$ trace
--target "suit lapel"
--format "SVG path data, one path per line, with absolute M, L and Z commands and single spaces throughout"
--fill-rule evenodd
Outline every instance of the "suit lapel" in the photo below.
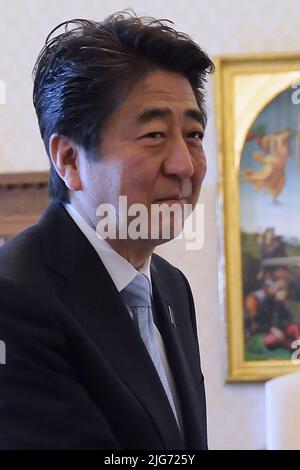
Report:
M 43 235 L 43 245 L 46 263 L 66 279 L 66 286 L 63 290 L 62 299 L 64 303 L 105 357 L 116 373 L 148 411 L 155 423 L 165 448 L 185 448 L 170 406 L 156 371 L 141 339 L 135 329 L 130 316 L 113 282 L 98 255 L 63 207 L 55 203 L 48 210 L 40 222 Z
M 191 449 L 198 449 L 202 440 L 204 423 L 201 423 L 196 410 L 199 410 L 199 398 L 192 373 L 184 351 L 184 346 L 182 343 L 182 336 L 179 336 L 178 326 L 176 320 L 177 316 L 185 314 L 180 309 L 180 305 L 174 305 L 164 278 L 159 273 L 152 262 L 151 274 L 153 285 L 153 295 L 156 307 L 159 317 L 158 319 L 159 327 L 164 342 L 169 363 L 173 374 L 179 397 L 182 411 L 186 448 Z M 175 320 L 175 327 L 171 319 L 169 311 L 169 307 L 171 307 L 173 320 Z

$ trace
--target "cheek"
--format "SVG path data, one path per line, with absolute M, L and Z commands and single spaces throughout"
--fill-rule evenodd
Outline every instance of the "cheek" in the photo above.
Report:
M 153 185 L 157 176 L 156 170 L 144 160 L 144 161 L 135 162 L 135 165 L 129 165 L 124 168 L 124 172 L 122 176 L 122 190 L 124 194 L 140 195 L 138 196 L 144 195 L 143 200 L 147 195 Z
M 194 167 L 194 173 L 192 177 L 192 185 L 193 187 L 191 199 L 190 203 L 192 203 L 193 207 L 197 202 L 199 197 L 202 184 L 203 181 L 206 173 L 206 160 L 204 155 L 201 159 L 198 158 L 197 162 Z
M 99 204 L 104 202 L 110 202 L 114 201 L 117 197 L 119 193 L 121 184 L 122 176 L 121 167 L 118 162 L 102 162 L 97 164 L 90 168 L 90 173 L 89 177 L 87 181 L 87 188 L 92 194 L 95 200 Z
M 200 166 L 201 178 L 201 182 L 202 182 L 206 174 L 207 168 L 207 162 L 205 153 L 203 152 L 200 162 Z
M 207 168 L 206 158 L 204 152 L 200 158 L 199 157 L 195 165 L 195 171 L 193 177 L 194 183 L 196 187 L 201 187 L 201 185 L 203 181 L 206 174 Z

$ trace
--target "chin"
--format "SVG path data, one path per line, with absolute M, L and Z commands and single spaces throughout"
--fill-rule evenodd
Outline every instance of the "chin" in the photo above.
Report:
M 154 248 L 162 245 L 165 244 L 173 239 L 174 238 L 164 239 L 152 239 L 148 238 L 150 239 L 144 240 L 144 241 L 147 245 L 153 247 L 151 248 L 156 249 Z
M 151 233 L 148 233 L 148 239 L 147 237 L 148 242 L 154 245 L 160 245 L 168 242 L 174 239 L 182 233 L 183 229 L 183 227 L 181 223 L 180 226 L 175 228 L 172 224 L 169 231 L 166 231 L 161 224 L 159 228 L 160 229 L 155 231 L 156 234 L 158 231 L 158 236 L 152 237 L 151 238 Z

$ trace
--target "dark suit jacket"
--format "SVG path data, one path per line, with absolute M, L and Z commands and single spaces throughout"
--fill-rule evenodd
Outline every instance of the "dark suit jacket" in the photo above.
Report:
M 158 313 L 159 325 L 177 388 L 183 414 L 184 430 L 180 432 L 155 369 L 114 284 L 96 252 L 60 203 L 53 203 L 45 212 L 39 222 L 14 238 L 0 249 L 0 339 L 6 343 L 6 364 L 0 365 L 0 449 L 203 449 L 207 448 L 205 398 L 198 347 L 194 306 L 190 288 L 183 274 L 157 255 L 153 255 L 151 266 L 155 307 Z M 170 304 L 177 327 L 171 324 L 167 308 Z

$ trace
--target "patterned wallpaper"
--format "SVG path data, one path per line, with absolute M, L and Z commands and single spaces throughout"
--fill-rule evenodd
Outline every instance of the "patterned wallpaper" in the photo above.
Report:
M 31 73 L 35 59 L 48 32 L 59 23 L 67 19 L 82 17 L 100 19 L 113 12 L 131 6 L 139 13 L 172 19 L 177 28 L 188 33 L 211 55 L 264 52 L 300 51 L 300 45 L 298 1 L 294 0 L 187 0 L 130 0 L 51 0 L 0 0 L 0 172 L 45 170 L 49 165 L 40 139 L 31 101 L 32 86 Z M 225 384 L 224 366 L 225 362 L 224 333 L 218 305 L 218 239 L 219 233 L 216 218 L 217 176 L 215 113 L 214 106 L 213 85 L 211 80 L 208 85 L 208 99 L 209 122 L 206 134 L 205 143 L 208 162 L 208 172 L 201 198 L 205 205 L 205 245 L 199 252 L 185 252 L 180 242 L 175 241 L 159 249 L 160 253 L 183 270 L 191 282 L 194 294 L 198 316 L 198 326 L 204 372 L 206 379 L 210 449 L 261 449 L 265 447 L 264 417 L 264 387 L 260 384 Z

